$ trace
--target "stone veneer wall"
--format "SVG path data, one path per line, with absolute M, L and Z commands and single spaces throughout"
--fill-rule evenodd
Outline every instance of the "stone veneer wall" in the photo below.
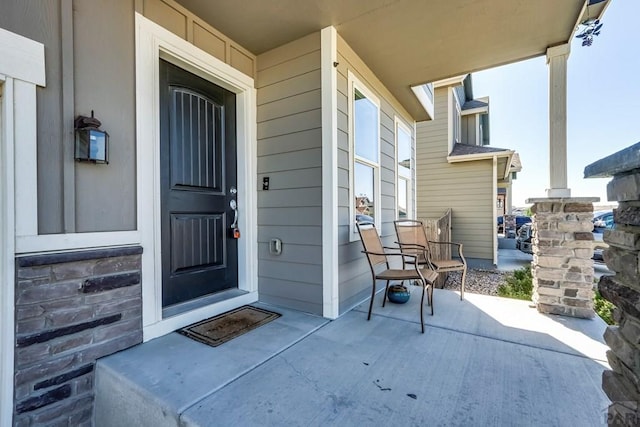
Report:
M 594 317 L 593 304 L 594 271 L 592 258 L 593 252 L 593 203 L 598 198 L 549 198 L 547 199 L 531 199 L 527 202 L 533 202 L 533 236 L 532 240 L 534 256 L 532 264 L 533 282 L 533 300 L 539 312 L 585 318 Z
M 604 241 L 610 245 L 604 252 L 604 259 L 609 269 L 615 272 L 615 276 L 604 276 L 599 280 L 598 288 L 602 296 L 613 303 L 617 308 L 614 313 L 617 326 L 609 326 L 603 336 L 610 350 L 606 353 L 611 369 L 603 373 L 603 389 L 612 402 L 609 411 L 609 424 L 635 426 L 640 425 L 640 242 L 640 172 L 629 175 L 615 177 L 608 187 L 608 200 L 619 200 L 619 206 L 614 211 L 615 230 L 605 230 Z
M 123 247 L 67 253 L 57 253 L 18 257 L 16 261 L 16 292 L 15 311 L 16 327 L 14 393 L 14 426 L 42 425 L 60 425 L 87 426 L 92 424 L 94 370 L 95 360 L 142 342 L 141 247 Z
M 598 284 L 598 289 L 602 296 L 617 307 L 614 311 L 614 319 L 618 325 L 607 327 L 604 336 L 605 341 L 610 348 L 607 355 L 611 370 L 603 371 L 602 388 L 613 403 L 608 407 L 608 425 L 633 426 L 640 426 L 640 143 L 638 143 L 585 167 L 585 177 L 614 177 L 607 187 L 608 201 L 618 201 L 618 208 L 614 210 L 615 229 L 605 231 L 603 238 L 610 248 L 604 250 L 604 258 L 608 268 L 615 272 L 615 276 L 602 276 Z

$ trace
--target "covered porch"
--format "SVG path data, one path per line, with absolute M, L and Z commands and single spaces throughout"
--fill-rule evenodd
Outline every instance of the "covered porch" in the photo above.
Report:
M 127 2 L 59 2 L 52 8 L 14 1 L 0 20 L 0 45 L 19 51 L 16 38 L 32 47 L 33 55 L 0 55 L 1 137 L 0 239 L 7 243 L 0 263 L 2 319 L 0 366 L 0 425 L 67 422 L 124 425 L 290 424 L 353 423 L 499 423 L 522 419 L 559 424 L 598 422 L 608 402 L 598 386 L 605 359 L 600 320 L 568 320 L 540 315 L 523 303 L 477 305 L 445 291 L 436 292 L 436 311 L 426 335 L 419 334 L 416 306 L 388 307 L 366 323 L 361 307 L 367 274 L 353 226 L 355 155 L 353 105 L 358 94 L 371 99 L 380 119 L 370 122 L 378 134 L 376 149 L 381 161 L 372 165 L 382 237 L 392 240 L 392 222 L 397 216 L 397 136 L 404 132 L 415 147 L 415 122 L 431 118 L 430 82 L 544 54 L 549 58 L 552 123 L 549 197 L 567 197 L 565 111 L 567 43 L 584 17 L 599 15 L 607 2 L 602 0 L 455 2 L 362 2 L 231 1 L 167 0 L 131 0 Z M 237 261 L 229 264 L 239 277 L 228 291 L 188 301 L 178 309 L 163 301 L 166 255 L 175 250 L 162 239 L 161 219 L 170 213 L 162 207 L 160 153 L 159 60 L 166 60 L 236 95 L 238 120 L 236 160 L 238 185 L 224 190 L 236 195 L 240 212 Z M 247 303 L 280 305 L 284 317 L 214 351 L 170 331 Z M 75 116 L 96 109 L 111 132 L 112 166 L 77 165 L 67 139 Z M 284 254 L 271 252 L 271 241 L 284 243 Z M 132 347 L 98 363 L 96 359 Z M 239 211 L 229 203 L 228 218 Z M 40 304 L 52 309 L 43 317 Z
M 380 307 L 381 297 L 378 293 L 371 321 L 366 322 L 366 302 L 333 321 L 270 305 L 257 304 L 282 314 L 280 318 L 214 349 L 175 333 L 151 341 L 99 361 L 96 370 L 96 403 L 95 422 L 97 426 L 124 425 L 185 426 L 231 425 L 603 425 L 609 401 L 600 387 L 602 372 L 608 368 L 602 336 L 606 326 L 600 318 L 580 319 L 541 314 L 527 302 L 470 294 L 462 302 L 455 291 L 435 290 L 435 316 L 426 316 L 427 330 L 421 335 L 418 318 L 419 294 L 416 289 L 408 304 Z

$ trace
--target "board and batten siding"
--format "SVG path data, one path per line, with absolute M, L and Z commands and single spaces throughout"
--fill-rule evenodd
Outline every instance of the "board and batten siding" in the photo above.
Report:
M 447 162 L 449 129 L 448 118 L 449 101 L 448 88 L 436 88 L 435 95 L 435 120 L 426 122 L 419 122 L 416 127 L 417 155 L 416 163 L 417 189 L 417 218 L 422 219 L 438 218 L 448 209 L 452 209 L 452 241 L 463 243 L 464 257 L 493 261 L 493 203 L 495 199 L 493 192 L 492 159 L 451 164 Z
M 38 234 L 55 234 L 68 232 L 113 231 L 133 230 L 136 226 L 135 171 L 134 0 L 112 2 L 107 0 L 86 2 L 5 0 L 1 4 L 0 27 L 45 45 L 46 87 L 37 87 L 37 195 L 38 215 Z M 73 144 L 74 139 L 73 126 L 74 118 L 79 115 L 90 115 L 92 109 L 102 122 L 102 128 L 110 134 L 110 165 L 79 164 L 74 161 Z
M 338 246 L 339 270 L 339 312 L 342 314 L 361 302 L 371 294 L 371 274 L 365 256 L 361 253 L 362 247 L 359 237 L 351 242 L 351 226 L 355 216 L 350 210 L 350 181 L 349 176 L 351 165 L 349 153 L 348 80 L 349 70 L 370 90 L 380 99 L 380 167 L 381 205 L 381 237 L 385 245 L 391 245 L 395 240 L 395 232 L 393 222 L 396 218 L 396 158 L 394 117 L 398 117 L 412 129 L 414 121 L 366 65 L 338 34 L 337 45 L 337 100 L 338 110 L 337 114 L 338 132 Z M 413 134 L 411 145 L 415 147 Z M 411 157 L 415 159 L 415 151 Z
M 266 302 L 320 315 L 323 309 L 322 236 L 322 133 L 321 110 L 320 33 L 317 32 L 259 55 L 257 59 L 257 97 L 258 253 L 258 273 L 260 300 Z M 275 238 L 282 239 L 282 255 L 274 255 L 269 253 L 269 241 Z M 263 178 L 269 178 L 269 190 L 262 190 Z
M 256 66 L 256 56 L 237 43 L 173 0 L 136 0 L 136 11 L 199 48 L 251 77 L 255 78 Z

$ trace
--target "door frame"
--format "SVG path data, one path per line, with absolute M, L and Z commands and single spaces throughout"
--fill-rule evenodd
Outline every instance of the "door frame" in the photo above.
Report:
M 195 46 L 136 12 L 136 120 L 137 174 L 137 220 L 143 249 L 142 268 L 143 335 L 145 341 L 163 335 L 181 327 L 258 300 L 257 249 L 257 237 L 256 106 L 257 102 L 253 79 Z M 236 94 L 238 203 L 240 215 L 239 226 L 243 236 L 238 243 L 238 288 L 242 293 L 215 303 L 167 318 L 162 318 L 162 303 L 160 210 L 159 89 L 159 61 L 160 57 Z

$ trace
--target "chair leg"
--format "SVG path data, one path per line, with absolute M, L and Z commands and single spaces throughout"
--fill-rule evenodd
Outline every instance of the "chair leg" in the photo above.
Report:
M 466 266 L 463 270 L 461 278 L 461 290 L 460 299 L 463 300 L 464 298 L 465 282 L 467 270 Z
M 386 283 L 385 291 L 383 296 L 383 300 L 382 307 L 385 307 L 385 305 L 387 297 L 389 285 L 389 280 L 387 280 Z
M 423 334 L 425 329 L 424 327 L 423 312 L 424 308 L 424 304 L 425 290 L 427 285 L 423 281 L 422 286 L 422 295 L 420 307 L 420 312 L 421 328 Z
M 367 320 L 369 321 L 371 317 L 373 304 L 374 298 L 375 297 L 376 283 L 375 279 L 374 279 L 372 288 L 372 292 L 370 300 L 368 315 Z
M 430 301 L 431 310 L 431 314 L 433 317 L 434 313 L 434 305 L 433 298 L 434 286 L 432 285 L 428 285 L 429 287 L 428 292 L 429 290 L 429 294 L 428 297 Z

